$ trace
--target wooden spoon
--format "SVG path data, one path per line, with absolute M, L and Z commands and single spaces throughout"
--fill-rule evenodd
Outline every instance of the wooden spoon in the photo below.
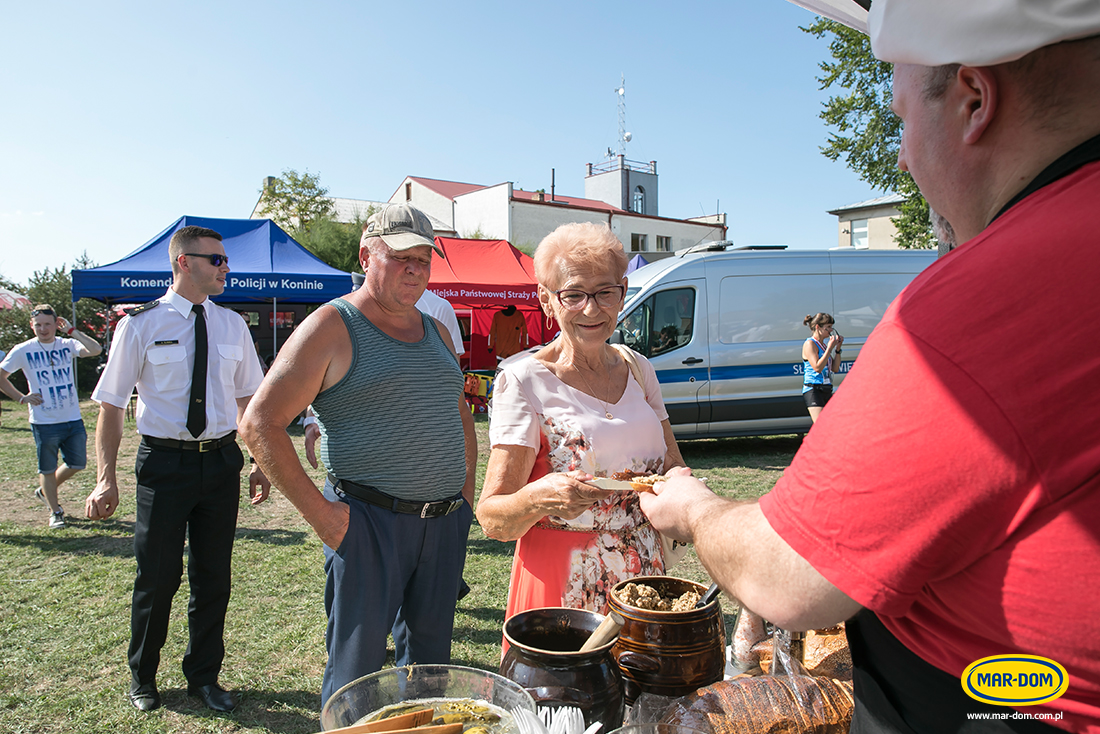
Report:
M 623 617 L 613 610 L 608 610 L 608 613 L 600 624 L 592 633 L 582 646 L 579 652 L 588 652 L 602 646 L 616 637 L 625 623 Z

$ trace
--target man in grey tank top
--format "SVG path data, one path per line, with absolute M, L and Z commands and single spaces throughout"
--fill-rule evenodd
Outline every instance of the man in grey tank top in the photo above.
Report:
M 383 667 L 388 634 L 400 614 L 402 634 L 395 634 L 395 665 L 449 663 L 454 614 L 463 567 L 474 496 L 476 445 L 472 417 L 463 398 L 463 379 L 447 329 L 414 306 L 428 284 L 433 248 L 440 254 L 427 216 L 410 205 L 392 205 L 367 219 L 358 255 L 365 274 L 363 287 L 311 313 L 287 341 L 245 414 L 240 431 L 260 467 L 317 532 L 325 547 L 327 635 L 328 658 L 322 688 L 322 703 L 343 685 Z M 329 473 L 323 492 L 309 479 L 284 428 L 311 403 L 321 431 L 321 457 Z

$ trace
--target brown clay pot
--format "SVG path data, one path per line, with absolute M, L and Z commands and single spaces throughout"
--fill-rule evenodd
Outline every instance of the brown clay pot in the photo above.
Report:
M 647 610 L 625 605 L 619 600 L 618 593 L 627 583 L 634 582 L 652 587 L 663 596 L 677 597 L 687 591 L 696 590 L 701 596 L 706 590 L 705 586 L 684 579 L 663 576 L 659 577 L 637 577 L 617 584 L 610 595 L 609 607 L 624 617 L 625 623 L 612 650 L 623 677 L 627 707 L 643 692 L 670 697 L 679 697 L 723 679 L 724 671 L 725 631 L 719 602 L 715 600 L 701 608 L 677 612 Z
M 613 640 L 588 652 L 580 653 L 580 648 L 604 618 L 591 611 L 563 608 L 540 608 L 519 613 L 506 620 L 503 633 L 510 646 L 501 663 L 500 674 L 524 687 L 540 707 L 575 706 L 582 710 L 586 726 L 599 721 L 606 732 L 621 725 L 624 712 L 623 682 L 617 665 L 611 654 Z

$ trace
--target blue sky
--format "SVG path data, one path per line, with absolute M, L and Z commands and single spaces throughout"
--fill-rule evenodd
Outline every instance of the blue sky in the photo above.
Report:
M 522 2 L 275 2 L 103 3 L 8 3 L 0 61 L 0 274 L 22 283 L 37 269 L 69 265 L 84 251 L 99 265 L 119 259 L 146 242 L 183 214 L 244 219 L 252 212 L 263 178 L 289 168 L 317 173 L 332 196 L 387 200 L 407 174 L 490 185 L 507 181 L 530 190 L 549 187 L 554 168 L 558 194 L 584 196 L 584 167 L 618 144 L 616 88 L 626 74 L 627 158 L 658 163 L 661 216 L 690 217 L 721 210 L 728 214 L 730 238 L 741 243 L 784 243 L 796 248 L 823 248 L 836 244 L 836 219 L 825 210 L 880 195 L 843 166 L 819 154 L 828 132 L 818 117 L 825 94 L 818 89 L 816 64 L 827 57 L 826 43 L 799 31 L 814 15 L 788 2 Z

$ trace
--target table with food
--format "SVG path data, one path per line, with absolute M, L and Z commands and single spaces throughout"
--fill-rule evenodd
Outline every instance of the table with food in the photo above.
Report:
M 750 611 L 737 608 L 734 628 L 727 637 L 718 588 L 671 576 L 647 576 L 620 582 L 610 593 L 607 614 L 561 607 L 526 610 L 506 619 L 503 630 L 507 648 L 497 673 L 449 665 L 425 665 L 386 669 L 357 680 L 337 692 L 323 707 L 322 728 L 347 734 L 695 734 L 839 734 L 847 732 L 852 712 L 851 660 L 842 626 L 797 634 L 777 629 Z

